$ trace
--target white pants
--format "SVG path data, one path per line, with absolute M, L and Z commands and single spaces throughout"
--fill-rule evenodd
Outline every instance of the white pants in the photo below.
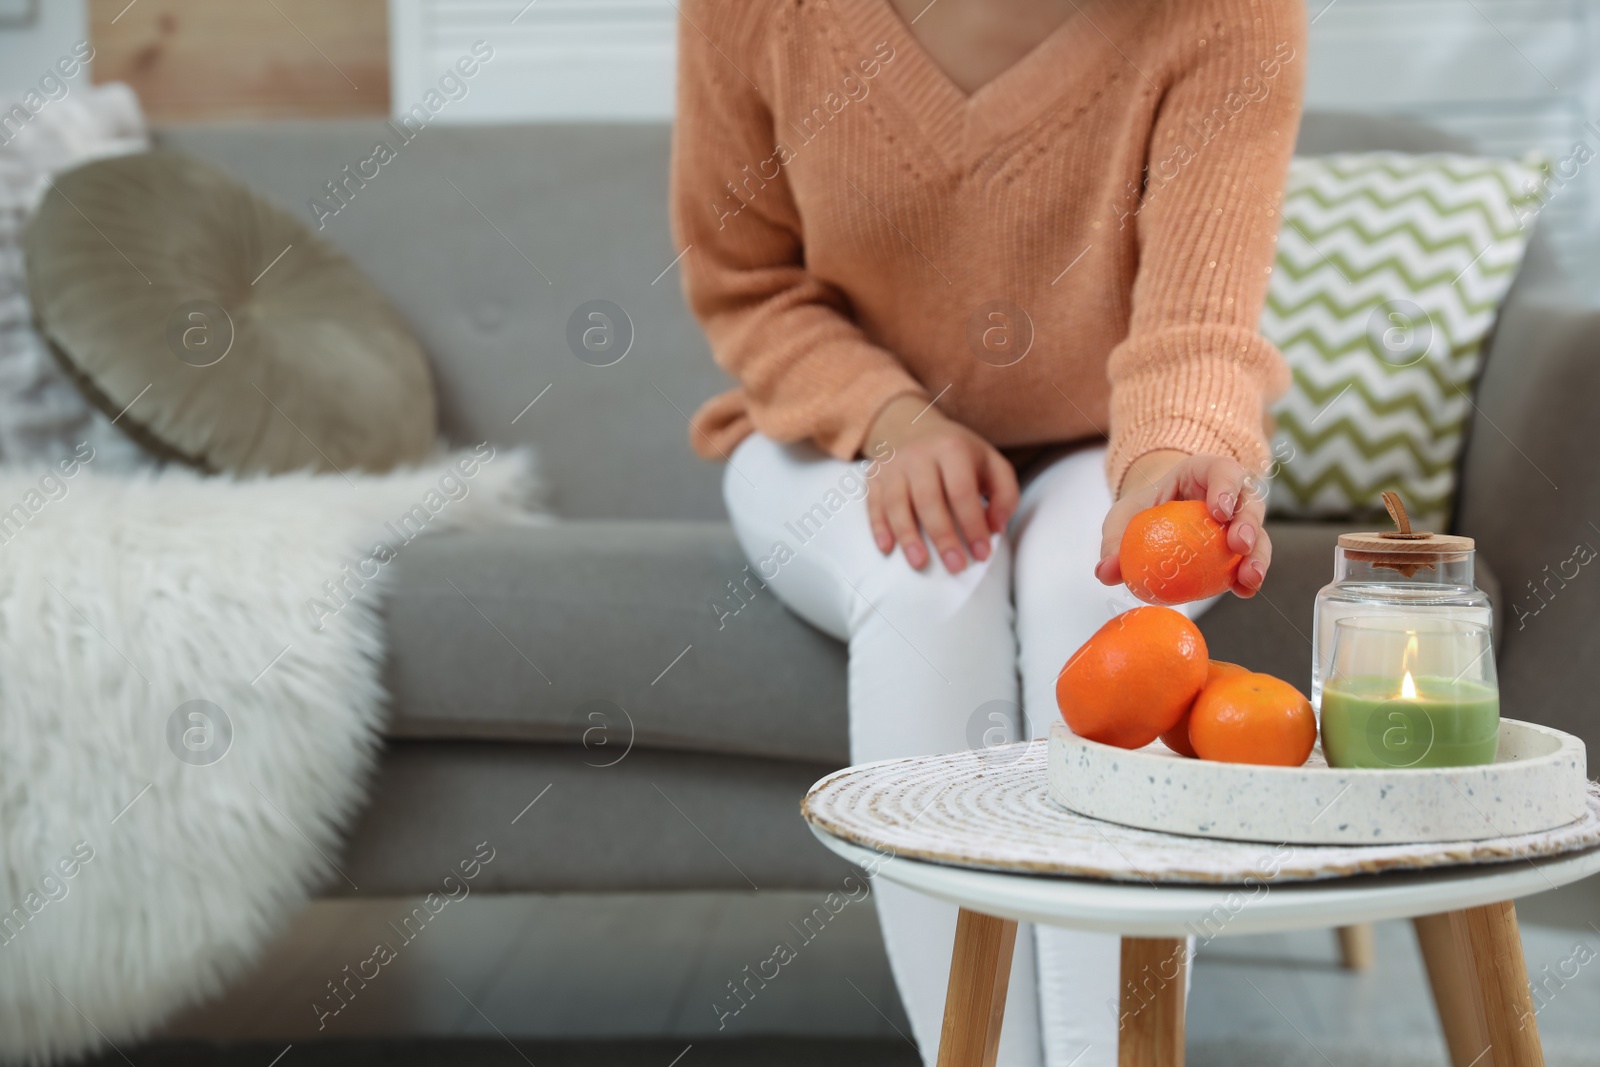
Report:
M 809 445 L 780 445 L 757 433 L 735 449 L 723 483 L 727 508 L 742 548 L 781 601 L 814 626 L 848 643 L 850 747 L 853 762 L 959 751 L 1002 739 L 1045 736 L 1057 715 L 1054 680 L 1070 654 L 1109 618 L 1138 604 L 1124 589 L 1103 587 L 1094 576 L 1102 522 L 1112 502 L 1103 473 L 1105 446 L 1082 448 L 1054 461 L 1029 478 L 1007 536 L 994 538 L 992 557 L 952 576 L 934 558 L 922 573 L 911 568 L 900 551 L 883 556 L 873 542 L 864 502 L 869 464 L 837 461 Z M 1003 1067 L 1116 1067 L 1120 950 L 1117 936 L 1024 926 L 1018 933 L 998 1062 Z M 925 1064 L 936 1062 L 957 908 L 878 878 L 873 885 L 891 966 Z M 1185 608 L 1193 616 L 1207 604 Z

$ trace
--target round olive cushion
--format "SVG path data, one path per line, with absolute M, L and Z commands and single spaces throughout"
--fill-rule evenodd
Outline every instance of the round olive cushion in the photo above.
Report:
M 92 163 L 57 177 L 23 236 L 29 292 L 39 328 L 79 387 L 124 430 L 151 449 L 212 471 L 249 475 L 307 469 L 380 471 L 427 456 L 437 432 L 435 399 L 424 353 L 398 314 L 347 258 L 309 229 L 212 166 L 180 154 L 154 151 Z

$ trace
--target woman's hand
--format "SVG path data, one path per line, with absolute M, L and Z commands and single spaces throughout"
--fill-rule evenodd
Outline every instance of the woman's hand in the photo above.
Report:
M 875 421 L 867 438 L 868 454 L 880 454 L 883 442 L 893 448 L 892 460 L 883 463 L 867 494 L 868 512 L 875 543 L 886 556 L 898 542 L 910 566 L 922 570 L 929 558 L 923 535 L 927 535 L 947 570 L 954 574 L 965 568 L 968 555 L 981 562 L 991 555 L 990 537 L 1004 530 L 1019 501 L 1018 481 L 1010 463 L 987 441 L 917 397 L 907 395 L 889 402 Z
M 1102 528 L 1101 560 L 1094 573 L 1103 584 L 1114 585 L 1123 581 L 1118 557 L 1124 529 L 1135 514 L 1150 507 L 1177 499 L 1205 500 L 1212 518 L 1227 525 L 1227 545 L 1242 557 L 1232 589 L 1237 596 L 1249 598 L 1260 589 L 1271 561 L 1271 543 L 1263 527 L 1265 500 L 1260 488 L 1235 459 L 1213 455 L 1191 455 L 1171 450 L 1148 453 L 1134 462 L 1124 478 L 1122 494 L 1108 514 Z

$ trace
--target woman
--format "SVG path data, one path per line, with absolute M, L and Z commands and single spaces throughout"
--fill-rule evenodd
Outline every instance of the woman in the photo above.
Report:
M 851 758 L 857 762 L 959 750 L 993 737 L 996 725 L 1042 737 L 1055 717 L 1054 678 L 1069 655 L 1111 616 L 1134 604 L 1120 584 L 1117 547 L 1129 516 L 1156 502 L 1203 498 L 1244 560 L 1232 592 L 1248 598 L 1260 588 L 1271 558 L 1258 483 L 1268 463 L 1264 409 L 1287 382 L 1280 355 L 1255 332 L 1274 255 L 1278 201 L 1297 129 L 1305 24 L 1300 0 L 684 0 L 673 165 L 673 217 L 690 303 L 736 388 L 709 401 L 693 418 L 691 441 L 700 454 L 728 461 L 724 492 L 737 537 L 763 577 L 796 613 L 848 643 Z M 1041 929 L 1017 939 L 1000 1063 L 1092 1066 L 1116 1063 L 1118 950 L 1115 937 Z M 956 909 L 877 880 L 885 944 L 924 1059 L 935 1061 Z

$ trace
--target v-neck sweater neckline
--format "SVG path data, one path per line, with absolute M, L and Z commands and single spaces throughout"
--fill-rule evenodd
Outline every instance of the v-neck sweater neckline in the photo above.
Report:
M 828 0 L 843 32 L 864 55 L 881 40 L 890 43 L 900 63 L 885 80 L 931 144 L 950 163 L 961 166 L 979 158 L 1070 95 L 1101 67 L 1098 54 L 1111 46 L 1081 4 L 1074 4 L 1074 12 L 1013 64 L 969 94 L 960 87 L 928 51 L 889 0 Z

